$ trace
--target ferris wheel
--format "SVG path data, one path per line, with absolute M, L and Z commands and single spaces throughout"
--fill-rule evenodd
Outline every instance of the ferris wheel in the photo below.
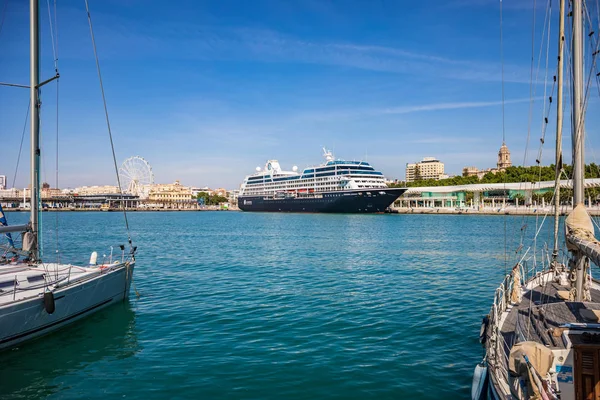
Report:
M 139 156 L 134 156 L 125 160 L 119 169 L 119 175 L 125 191 L 132 194 L 142 197 L 146 197 L 150 187 L 154 182 L 154 177 L 151 165 L 143 158 Z

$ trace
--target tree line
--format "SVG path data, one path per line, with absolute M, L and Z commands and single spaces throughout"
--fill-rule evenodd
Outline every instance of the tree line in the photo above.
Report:
M 551 181 L 555 180 L 555 166 L 552 164 L 548 166 L 532 166 L 528 167 L 516 166 L 512 166 L 503 171 L 500 171 L 495 174 L 489 172 L 483 176 L 481 180 L 476 176 L 455 176 L 447 179 L 437 180 L 416 180 L 413 182 L 399 182 L 389 185 L 392 187 L 420 187 L 453 186 L 483 183 L 507 183 Z M 532 200 L 541 205 L 543 198 L 547 205 L 552 201 L 553 195 L 553 190 L 549 190 L 532 194 Z M 585 179 L 600 178 L 600 167 L 593 162 L 585 166 Z M 573 190 L 564 188 L 560 190 L 560 202 L 563 204 L 570 202 L 573 195 Z M 591 197 L 593 201 L 600 197 L 600 188 L 587 188 L 585 191 L 585 197 Z M 572 175 L 572 165 L 563 165 L 563 175 L 560 179 L 569 179 Z M 473 198 L 473 192 L 466 192 L 466 202 Z M 519 202 L 524 202 L 524 196 L 518 194 L 514 197 L 519 199 Z
M 489 172 L 480 179 L 476 176 L 456 176 L 440 180 L 427 179 L 429 180 L 418 179 L 420 174 L 416 173 L 416 180 L 412 182 L 400 182 L 389 185 L 392 187 L 418 187 L 463 185 L 483 183 L 507 183 L 530 182 L 535 183 L 541 181 L 551 181 L 555 179 L 555 166 L 552 164 L 548 166 L 532 166 L 528 167 L 518 166 L 512 166 L 496 173 Z M 585 166 L 585 178 L 600 178 L 600 167 L 593 162 Z M 566 179 L 572 175 L 572 165 L 563 165 L 564 173 L 562 179 Z
M 218 205 L 229 201 L 229 199 L 223 196 L 217 195 L 210 195 L 209 193 L 205 192 L 199 192 L 197 196 L 198 201 L 206 205 Z

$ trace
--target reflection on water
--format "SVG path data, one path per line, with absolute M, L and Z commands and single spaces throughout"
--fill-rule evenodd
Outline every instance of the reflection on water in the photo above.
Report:
M 137 342 L 134 313 L 129 302 L 122 302 L 114 305 L 56 332 L 24 344 L 17 348 L 3 352 L 0 367 L 0 398 L 5 399 L 22 399 L 41 398 L 60 392 L 65 385 L 68 377 L 71 373 L 85 371 L 91 364 L 105 364 L 109 366 L 112 361 L 127 359 L 141 350 Z

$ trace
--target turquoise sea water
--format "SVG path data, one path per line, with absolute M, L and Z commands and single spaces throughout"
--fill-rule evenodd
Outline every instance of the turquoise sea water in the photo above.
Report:
M 134 283 L 141 296 L 124 303 L 100 312 L 61 331 L 0 354 L 0 399 L 58 398 L 62 399 L 165 398 L 250 399 L 413 399 L 469 398 L 472 370 L 483 354 L 478 339 L 481 317 L 489 311 L 493 294 L 504 273 L 505 229 L 509 234 L 508 249 L 516 248 L 520 230 L 527 223 L 526 233 L 535 231 L 535 218 L 493 216 L 280 214 L 224 212 L 129 213 L 133 239 L 139 250 Z M 109 255 L 109 246 L 125 243 L 122 213 L 44 213 L 46 260 L 55 261 L 55 224 L 58 217 L 61 262 L 86 263 L 92 251 Z M 27 213 L 7 213 L 10 224 L 25 222 Z M 541 236 L 548 238 L 548 225 Z

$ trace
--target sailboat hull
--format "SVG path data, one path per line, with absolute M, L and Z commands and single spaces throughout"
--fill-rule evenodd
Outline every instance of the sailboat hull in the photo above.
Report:
M 54 305 L 54 310 L 51 314 L 47 311 L 42 294 L 0 306 L 0 350 L 14 347 L 24 342 L 60 329 L 95 312 L 128 298 L 134 265 L 131 263 L 79 282 L 68 284 L 53 291 Z

